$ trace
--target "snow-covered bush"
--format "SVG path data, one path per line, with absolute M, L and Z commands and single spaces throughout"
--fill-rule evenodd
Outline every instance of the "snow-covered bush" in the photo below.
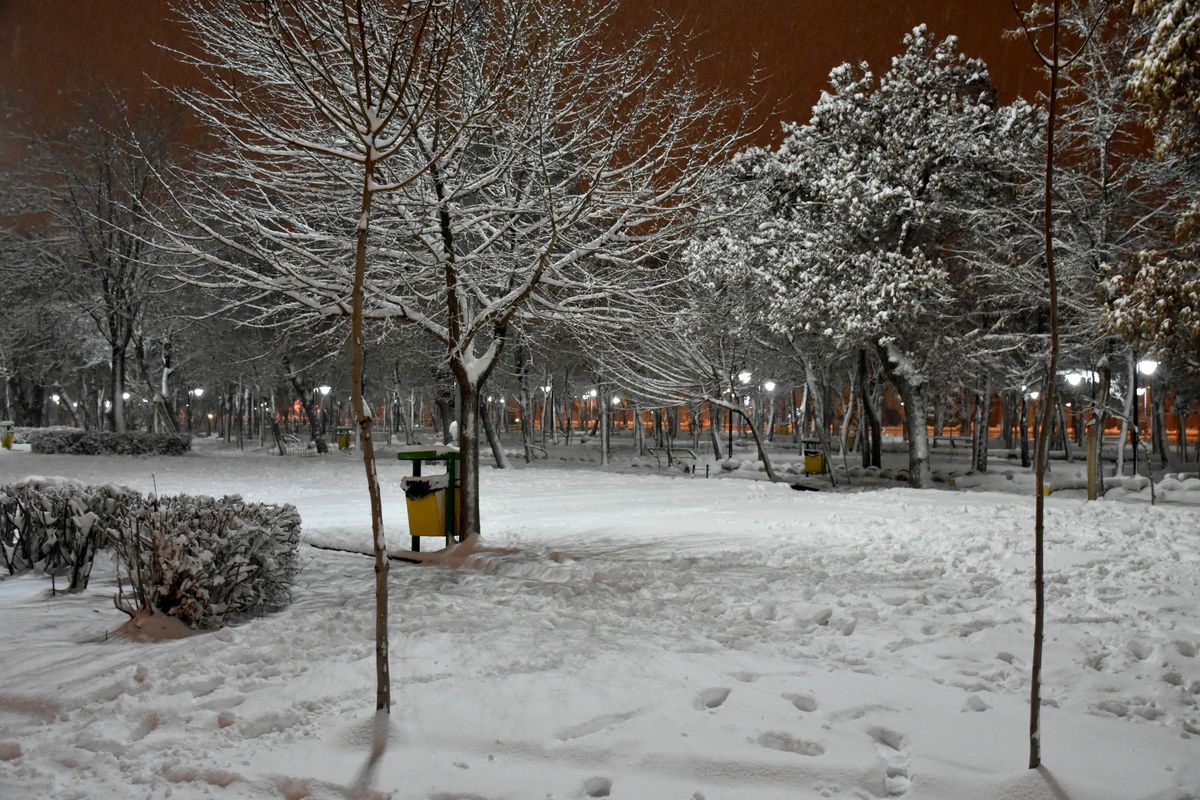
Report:
M 130 509 L 141 502 L 141 496 L 127 488 L 113 485 L 91 486 L 62 479 L 31 478 L 18 483 L 0 487 L 0 551 L 9 573 L 32 569 L 55 573 L 66 570 L 70 576 L 68 591 L 82 591 L 87 585 L 96 550 L 108 545 L 129 516 Z
M 170 434 L 135 431 L 122 433 L 73 429 L 30 430 L 28 437 L 32 452 L 43 454 L 76 454 L 93 455 L 104 454 L 127 455 L 181 455 L 191 449 L 191 437 L 186 434 Z
M 23 426 L 17 426 L 14 430 L 13 444 L 29 444 L 31 435 L 43 432 L 56 431 L 72 431 L 78 429 L 68 426 L 31 427 Z
M 124 577 L 119 579 L 118 608 L 133 616 L 138 611 L 161 612 L 178 618 L 192 626 L 218 627 L 230 616 L 279 607 L 290 602 L 290 585 L 298 569 L 300 518 L 294 506 L 246 503 L 237 495 L 218 498 L 181 495 L 148 500 L 130 516 L 129 524 L 117 538 L 116 549 Z M 131 592 L 126 596 L 123 581 L 127 581 Z

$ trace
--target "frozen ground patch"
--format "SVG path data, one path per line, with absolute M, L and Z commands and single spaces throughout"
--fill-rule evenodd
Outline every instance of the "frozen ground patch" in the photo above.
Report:
M 851 494 L 800 493 L 772 484 L 546 469 L 483 473 L 484 518 L 489 541 L 514 552 L 476 555 L 467 568 L 394 566 L 391 574 L 394 705 L 389 749 L 375 787 L 392 798 L 746 798 L 862 798 L 1168 800 L 1200 796 L 1200 515 L 1190 508 L 1050 497 L 1048 520 L 1048 627 L 1044 722 L 1046 774 L 1024 770 L 1030 624 L 1031 502 L 1013 495 L 892 490 Z M 111 573 L 99 564 L 90 593 L 49 600 L 46 580 L 28 577 L 0 580 L 0 797 L 175 798 L 343 797 L 366 757 L 373 696 L 371 560 L 307 547 L 292 607 L 237 627 L 158 645 L 103 640 L 124 618 L 110 606 Z M 171 459 L 117 459 L 0 453 L 0 482 L 35 472 L 149 488 L 152 471 L 162 492 L 240 493 L 249 500 L 296 503 L 309 540 L 369 547 L 367 508 L 358 460 L 196 456 Z M 406 544 L 398 465 L 381 465 L 389 541 Z

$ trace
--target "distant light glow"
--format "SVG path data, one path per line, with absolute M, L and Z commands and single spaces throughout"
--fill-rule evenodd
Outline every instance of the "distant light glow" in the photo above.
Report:
M 763 387 L 767 392 L 773 392 L 775 389 L 777 384 L 773 380 L 768 380 L 764 382 Z
M 122 395 L 122 400 L 127 401 L 131 398 L 131 394 L 128 392 L 123 392 Z
M 322 396 L 327 396 L 331 391 L 333 387 L 326 385 L 322 385 L 316 388 Z
M 1145 376 L 1150 376 L 1154 374 L 1161 363 L 1152 359 L 1146 359 L 1138 362 L 1137 367 L 1140 373 Z
M 61 401 L 60 395 L 54 393 L 51 397 L 52 401 L 56 404 L 57 404 Z
M 1036 391 L 1031 391 L 1028 395 L 1029 399 L 1034 401 L 1038 400 L 1040 396 L 1040 392 Z
M 752 378 L 752 373 L 749 371 L 743 371 L 739 372 L 737 376 L 739 381 L 743 384 L 748 384 Z

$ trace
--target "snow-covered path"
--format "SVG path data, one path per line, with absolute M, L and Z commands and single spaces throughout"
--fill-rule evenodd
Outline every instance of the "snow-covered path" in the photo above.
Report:
M 468 568 L 392 566 L 393 742 L 374 785 L 394 798 L 764 798 L 852 798 L 1177 800 L 1200 798 L 1200 518 L 1195 509 L 1050 498 L 1048 523 L 1049 570 L 1044 772 L 1024 770 L 1031 612 L 1031 502 L 1013 495 L 896 489 L 848 494 L 798 492 L 762 482 L 541 469 L 484 473 L 483 511 L 489 542 L 516 552 L 480 555 Z M 364 759 L 373 694 L 371 560 L 307 547 L 294 603 L 287 611 L 220 631 L 155 646 L 102 640 L 121 621 L 101 568 L 87 596 L 49 599 L 43 578 L 0 580 L 0 797 L 342 797 Z M 201 454 L 171 460 L 44 456 L 0 454 L 0 483 L 28 474 L 62 474 L 92 482 L 117 480 L 143 490 L 190 491 L 298 505 L 309 540 L 364 546 L 370 541 L 360 464 L 352 459 L 289 459 Z M 385 474 L 385 511 L 396 545 L 406 540 L 395 462 Z

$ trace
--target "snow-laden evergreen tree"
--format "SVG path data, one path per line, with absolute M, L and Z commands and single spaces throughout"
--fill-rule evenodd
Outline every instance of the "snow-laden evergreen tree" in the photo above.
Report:
M 830 73 L 831 88 L 815 106 L 809 125 L 788 125 L 786 141 L 776 151 L 752 150 L 738 157 L 738 164 L 748 177 L 747 193 L 766 185 L 760 221 L 751 229 L 722 228 L 692 249 L 700 278 L 741 279 L 755 284 L 764 300 L 757 312 L 773 330 L 792 338 L 821 336 L 848 348 L 865 347 L 875 350 L 904 403 L 912 486 L 924 486 L 930 481 L 926 426 L 931 375 L 964 358 L 965 315 L 973 307 L 970 261 L 959 255 L 982 232 L 978 207 L 999 187 L 1011 161 L 1024 158 L 1034 113 L 1024 104 L 998 108 L 985 64 L 960 53 L 954 36 L 938 41 L 926 27 L 920 25 L 904 38 L 904 50 L 881 77 L 864 65 L 843 64 Z
M 1173 245 L 1164 245 L 1141 253 L 1135 270 L 1118 281 L 1118 296 L 1108 316 L 1109 325 L 1195 376 L 1200 374 L 1200 245 L 1200 116 L 1200 3 L 1195 0 L 1139 0 L 1134 11 L 1149 18 L 1151 34 L 1144 50 L 1134 59 L 1130 89 L 1149 106 L 1148 122 L 1155 129 L 1158 152 L 1165 158 L 1177 158 L 1188 187 L 1189 205 L 1178 217 Z

